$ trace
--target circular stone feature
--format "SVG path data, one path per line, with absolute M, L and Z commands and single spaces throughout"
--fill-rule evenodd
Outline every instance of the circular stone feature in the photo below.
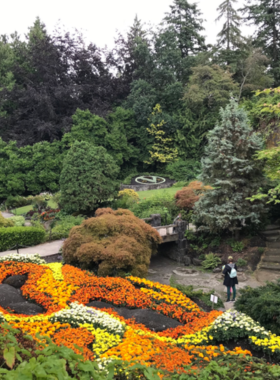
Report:
M 198 273 L 199 272 L 193 269 L 189 269 L 185 268 L 178 267 L 180 268 L 176 268 L 176 270 L 173 270 L 173 273 L 179 276 L 196 276 Z
M 145 175 L 147 176 L 140 176 L 135 178 L 135 182 L 140 184 L 144 184 L 155 185 L 164 183 L 166 180 L 165 178 L 157 176 Z

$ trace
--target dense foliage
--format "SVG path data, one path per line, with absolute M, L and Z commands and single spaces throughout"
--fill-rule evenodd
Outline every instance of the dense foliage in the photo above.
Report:
M 98 209 L 96 212 L 96 217 L 85 220 L 81 225 L 73 228 L 63 247 L 63 256 L 66 263 L 77 265 L 83 268 L 92 269 L 102 276 L 130 273 L 143 276 L 147 273 L 152 253 L 156 252 L 157 245 L 162 241 L 157 231 L 140 219 L 134 216 L 131 211 L 119 209 L 115 211 L 109 208 L 107 209 Z
M 214 189 L 206 193 L 195 205 L 195 217 L 197 222 L 203 225 L 201 228 L 205 228 L 212 232 L 227 231 L 239 231 L 246 222 L 250 222 L 254 224 L 260 223 L 260 216 L 264 209 L 261 202 L 251 203 L 247 198 L 254 194 L 257 190 L 263 178 L 262 171 L 262 165 L 258 162 L 254 162 L 253 158 L 255 153 L 262 148 L 262 142 L 259 136 L 253 132 L 249 125 L 246 113 L 243 109 L 238 107 L 236 101 L 232 99 L 229 104 L 225 109 L 221 109 L 220 113 L 222 121 L 208 134 L 208 144 L 205 150 L 206 155 L 202 160 L 202 170 L 201 179 L 206 183 L 210 184 Z
M 86 212 L 98 207 L 101 202 L 113 197 L 117 194 L 118 186 L 117 176 L 119 169 L 114 160 L 107 152 L 105 148 L 92 146 L 90 143 L 83 141 L 75 141 L 64 160 L 60 179 L 61 193 L 60 203 L 64 210 L 69 213 L 80 212 Z
M 264 286 L 256 288 L 247 287 L 240 290 L 240 295 L 235 305 L 238 310 L 247 314 L 255 320 L 259 322 L 267 329 L 272 331 L 273 333 L 278 334 L 280 333 L 280 301 L 279 296 L 280 284 L 280 280 L 276 283 L 271 282 Z
M 0 251 L 5 251 L 15 247 L 16 245 L 23 246 L 27 247 L 37 245 L 43 242 L 45 238 L 45 233 L 43 229 L 32 227 L 25 227 L 19 226 L 21 227 L 12 227 L 0 228 Z

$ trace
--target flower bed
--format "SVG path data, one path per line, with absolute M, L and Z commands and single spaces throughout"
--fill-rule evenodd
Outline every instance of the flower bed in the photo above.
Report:
M 239 347 L 228 351 L 222 343 L 234 338 L 248 338 L 254 348 L 262 348 L 270 354 L 280 354 L 280 338 L 273 335 L 244 314 L 230 311 L 225 313 L 214 311 L 207 313 L 200 310 L 197 305 L 175 288 L 131 276 L 126 278 L 102 278 L 68 265 L 55 264 L 45 264 L 37 257 L 17 255 L 14 259 L 10 256 L 0 260 L 0 283 L 9 275 L 28 274 L 28 279 L 21 289 L 24 296 L 45 308 L 45 314 L 30 316 L 15 314 L 0 307 L 0 321 L 6 321 L 13 327 L 38 339 L 37 333 L 51 338 L 54 343 L 68 347 L 79 353 L 82 348 L 84 358 L 104 362 L 109 359 L 120 359 L 139 363 L 170 372 L 185 372 L 188 365 L 197 368 L 203 367 L 214 358 L 242 355 L 251 355 L 250 351 L 244 350 Z M 184 325 L 157 333 L 134 321 L 125 319 L 112 309 L 98 309 L 86 306 L 91 300 L 102 301 L 112 305 L 130 308 L 152 309 L 178 321 Z

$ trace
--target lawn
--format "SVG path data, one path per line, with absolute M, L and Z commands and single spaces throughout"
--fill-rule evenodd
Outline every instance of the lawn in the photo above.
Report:
M 180 187 L 172 187 L 168 188 L 162 189 L 149 190 L 143 191 L 139 191 L 138 194 L 140 199 L 149 198 L 154 196 L 161 197 L 172 195 L 173 196 L 175 195 L 177 191 L 181 189 Z
M 20 215 L 24 214 L 33 209 L 33 207 L 32 205 L 29 205 L 25 206 L 12 210 L 12 213 L 15 215 Z M 48 202 L 48 206 L 52 208 L 57 208 L 57 205 L 51 198 Z

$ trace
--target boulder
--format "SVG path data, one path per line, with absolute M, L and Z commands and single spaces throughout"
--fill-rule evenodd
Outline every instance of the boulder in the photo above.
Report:
M 6 284 L 11 286 L 15 288 L 21 288 L 23 286 L 27 279 L 27 275 L 13 275 L 15 276 L 10 276 L 6 278 L 3 282 L 3 284 Z
M 201 266 L 202 265 L 202 261 L 196 258 L 194 258 L 192 259 L 193 265 L 197 266 Z
M 214 270 L 213 268 L 213 273 L 222 273 L 222 268 L 215 268 Z
M 85 306 L 100 308 L 113 308 L 118 314 L 126 319 L 135 319 L 136 323 L 143 324 L 148 328 L 157 332 L 167 330 L 165 329 L 174 328 L 182 325 L 181 323 L 154 311 L 149 309 L 129 309 L 121 307 L 121 308 L 99 301 L 92 301 Z
M 0 284 L 0 306 L 4 308 L 11 307 L 9 308 L 13 309 L 12 305 L 18 303 L 26 302 L 26 300 L 20 293 L 17 289 L 7 284 Z
M 191 258 L 187 256 L 184 256 L 182 260 L 183 264 L 186 266 L 190 266 L 191 264 Z
M 91 301 L 90 303 L 86 304 L 86 306 L 91 307 L 95 307 L 99 309 L 106 308 L 118 309 L 116 308 L 118 307 L 116 307 L 111 304 L 106 303 L 101 301 Z
M 11 305 L 10 304 L 10 308 L 14 311 L 15 314 L 36 315 L 44 313 L 44 309 L 40 306 L 36 304 L 25 301 L 26 302 L 15 303 Z
M 168 317 L 149 309 L 135 309 L 133 310 L 125 308 L 120 308 L 116 310 L 118 314 L 127 319 L 135 319 L 136 323 L 143 324 L 148 328 L 154 331 L 158 332 L 163 331 L 170 328 L 174 328 L 182 325 L 181 323 Z

